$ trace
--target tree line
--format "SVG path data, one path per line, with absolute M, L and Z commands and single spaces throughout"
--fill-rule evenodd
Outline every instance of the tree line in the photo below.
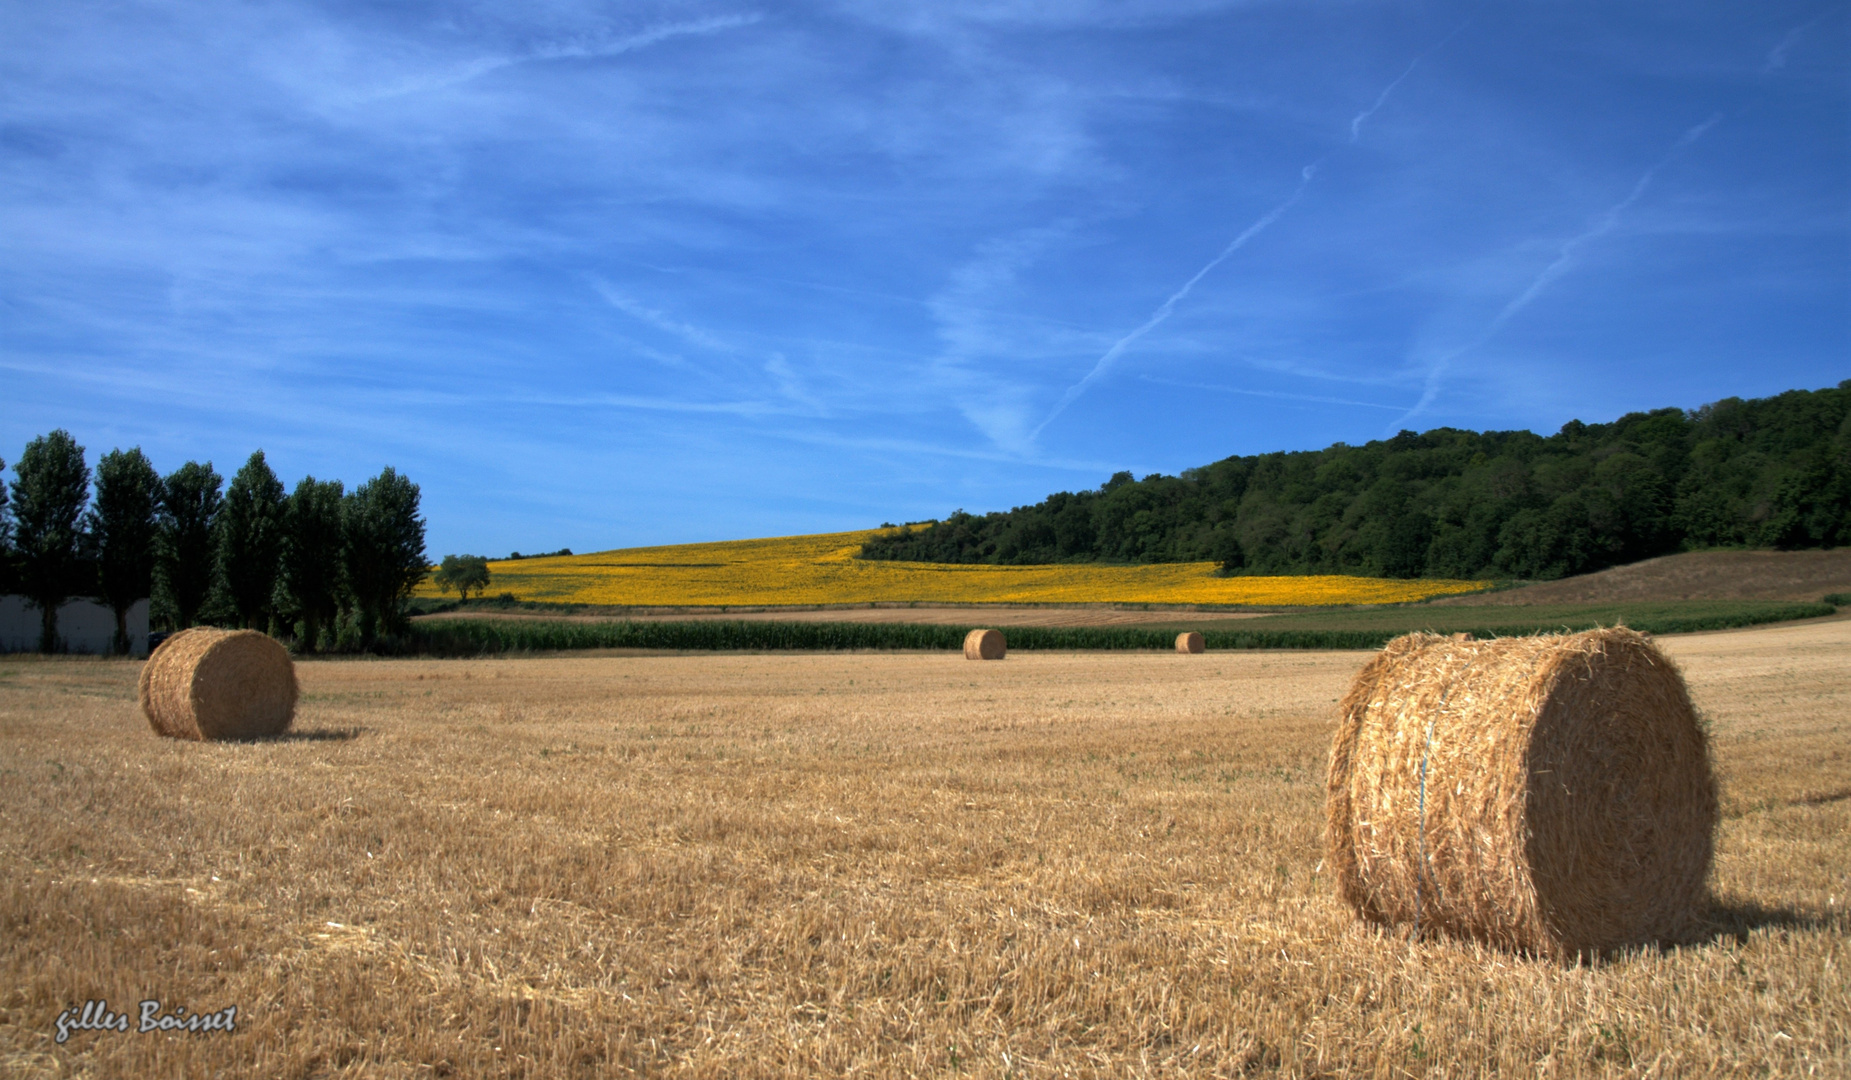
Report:
M 406 631 L 410 593 L 428 571 L 419 487 L 390 467 L 349 492 L 340 481 L 305 477 L 287 492 L 258 449 L 226 485 L 210 462 L 190 461 L 162 477 L 139 447 L 105 454 L 91 471 L 82 448 L 64 429 L 33 439 L 15 464 L 12 485 L 0 484 L 0 592 L 20 592 L 41 612 L 41 651 L 57 647 L 56 609 L 70 598 L 94 598 L 116 613 L 115 650 L 128 651 L 127 612 L 137 601 L 149 597 L 151 628 L 175 630 L 202 624 L 259 629 L 292 641 L 302 651 L 365 649 Z
M 1060 492 L 1034 505 L 978 516 L 959 511 L 937 523 L 872 539 L 862 549 L 863 558 L 956 563 L 1027 564 L 1091 561 L 1130 563 L 1216 560 L 1228 574 L 1341 573 L 1393 577 L 1553 579 L 1678 551 L 1717 547 L 1815 548 L 1851 544 L 1851 379 L 1831 388 L 1750 400 L 1727 398 L 1688 412 L 1675 408 L 1629 414 L 1610 424 L 1569 423 L 1547 438 L 1528 431 L 1473 432 L 1446 427 L 1353 446 L 1339 443 L 1322 450 L 1234 457 L 1175 476 L 1116 474 L 1096 491 Z

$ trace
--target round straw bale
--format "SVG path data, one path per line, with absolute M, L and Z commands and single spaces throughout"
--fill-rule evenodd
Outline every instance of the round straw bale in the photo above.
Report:
M 1344 698 L 1328 774 L 1327 854 L 1343 898 L 1363 917 L 1382 925 L 1411 924 L 1419 935 L 1442 933 L 1560 959 L 1682 937 L 1694 926 L 1711 861 L 1719 801 L 1706 741 L 1677 668 L 1641 634 L 1617 627 L 1578 634 L 1469 641 L 1418 633 L 1397 638 L 1363 669 Z
M 1203 635 L 1199 632 L 1191 631 L 1180 633 L 1175 640 L 1175 650 L 1180 653 L 1196 654 L 1203 653 L 1205 649 L 1205 643 Z
M 255 630 L 229 631 L 201 627 L 185 630 L 166 639 L 142 666 L 138 700 L 155 733 L 170 737 L 195 740 L 243 739 L 279 734 L 290 726 L 299 690 L 293 664 L 283 645 Z
M 164 677 L 164 668 L 154 662 L 167 648 L 199 628 L 192 628 L 168 634 L 143 664 L 138 677 L 138 698 L 141 709 L 156 733 L 170 737 L 196 739 L 200 737 L 188 714 L 163 709 L 158 711 L 154 705 L 157 672 L 163 673 L 161 681 L 163 699 L 167 696 L 166 689 L 171 680 Z M 176 726 L 170 726 L 169 720 L 179 721 Z
M 964 655 L 967 660 L 999 660 L 1005 658 L 1006 648 L 1004 636 L 998 629 L 972 629 L 967 635 L 964 642 Z

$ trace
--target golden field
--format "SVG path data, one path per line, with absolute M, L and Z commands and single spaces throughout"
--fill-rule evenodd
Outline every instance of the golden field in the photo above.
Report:
M 138 664 L 110 659 L 0 657 L 0 1075 L 336 1077 L 1235 1076 L 1842 1076 L 1851 1071 L 1851 664 L 1851 621 L 1663 638 L 1710 725 L 1724 793 L 1710 933 L 1696 944 L 1573 967 L 1370 930 L 1335 899 L 1322 864 L 1323 774 L 1337 699 L 1369 653 L 1026 653 L 979 665 L 945 653 L 621 655 L 515 660 L 329 660 L 298 664 L 304 695 L 294 735 L 252 744 L 184 744 L 152 737 L 133 703 Z M 84 1032 L 53 1042 L 59 1010 L 98 997 L 131 1014 L 142 998 L 206 1013 L 237 1005 L 236 1031 L 188 1035 Z
M 490 594 L 510 592 L 520 600 L 614 606 L 738 606 L 860 604 L 884 602 L 1073 604 L 1080 603 L 1295 606 L 1400 603 L 1484 590 L 1489 582 L 1433 580 L 1407 581 L 1341 576 L 1217 577 L 1213 562 L 1127 566 L 1081 564 L 998 566 L 865 561 L 854 558 L 863 543 L 881 529 L 830 534 L 625 549 L 582 555 L 490 562 Z M 427 579 L 417 594 L 436 598 L 441 593 Z

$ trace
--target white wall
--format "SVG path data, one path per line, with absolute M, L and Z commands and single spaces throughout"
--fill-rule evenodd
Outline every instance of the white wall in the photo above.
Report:
M 87 600 L 71 600 L 58 608 L 57 627 L 60 647 L 64 652 L 106 654 L 111 651 L 115 630 L 114 612 L 110 607 Z M 21 595 L 0 595 L 0 652 L 30 652 L 38 649 L 41 627 L 41 611 Z M 141 599 L 129 609 L 126 621 L 132 655 L 145 656 L 148 650 L 149 618 L 149 600 Z

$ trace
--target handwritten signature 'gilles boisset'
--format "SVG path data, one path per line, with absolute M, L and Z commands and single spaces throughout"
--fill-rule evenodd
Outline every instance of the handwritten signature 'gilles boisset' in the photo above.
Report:
M 163 1015 L 159 1000 L 145 1000 L 139 1003 L 139 1023 L 135 1030 L 140 1033 L 186 1031 L 204 1034 L 217 1031 L 230 1032 L 235 1030 L 237 1006 L 233 1005 L 211 1013 L 194 1013 L 188 1016 L 186 1006 L 175 1006 L 170 1013 Z M 87 1001 L 81 1008 L 73 1007 L 60 1012 L 56 1020 L 57 1034 L 54 1040 L 59 1044 L 65 1043 L 73 1031 L 107 1031 L 126 1032 L 130 1030 L 130 1016 L 109 1011 L 105 998 Z

